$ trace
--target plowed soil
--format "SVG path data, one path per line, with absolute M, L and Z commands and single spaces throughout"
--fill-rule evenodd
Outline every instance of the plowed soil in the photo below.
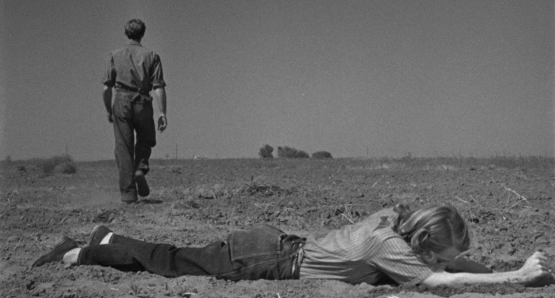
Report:
M 117 187 L 117 169 L 113 161 L 77 163 L 77 174 L 44 174 L 39 167 L 30 162 L 4 163 L 1 174 L 0 215 L 0 297 L 312 297 L 555 297 L 555 285 L 533 288 L 516 285 L 468 286 L 452 289 L 440 288 L 351 285 L 336 281 L 312 280 L 226 282 L 209 277 L 183 277 L 170 279 L 146 273 L 125 273 L 109 268 L 90 266 L 64 268 L 63 264 L 53 263 L 37 268 L 30 267 L 33 261 L 52 247 L 63 234 L 73 238 L 83 245 L 87 244 L 91 229 L 101 222 L 118 233 L 149 241 L 198 246 L 222 239 L 231 231 L 262 223 L 272 224 L 289 233 L 305 236 L 311 233 L 322 233 L 363 219 L 373 212 L 403 202 L 410 203 L 414 208 L 431 203 L 449 202 L 459 209 L 472 228 L 473 244 L 469 257 L 498 271 L 517 270 L 536 249 L 543 249 L 550 257 L 551 265 L 555 255 L 554 160 L 547 158 L 499 158 L 488 159 L 456 158 L 415 159 L 336 159 L 330 160 L 252 159 L 153 161 L 151 172 L 147 176 L 151 189 L 151 196 L 137 204 L 125 205 L 120 203 Z

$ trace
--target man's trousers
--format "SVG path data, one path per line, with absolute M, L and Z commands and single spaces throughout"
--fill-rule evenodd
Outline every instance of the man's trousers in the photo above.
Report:
M 119 186 L 123 201 L 131 202 L 137 200 L 137 193 L 134 176 L 136 170 L 141 170 L 145 175 L 149 170 L 149 160 L 152 149 L 156 144 L 156 135 L 155 124 L 153 118 L 153 113 L 152 100 L 144 100 L 145 96 L 136 96 L 139 93 L 117 90 L 113 107 L 113 123 L 115 139 L 115 156 L 119 171 Z M 136 144 L 135 141 L 135 133 L 136 135 Z

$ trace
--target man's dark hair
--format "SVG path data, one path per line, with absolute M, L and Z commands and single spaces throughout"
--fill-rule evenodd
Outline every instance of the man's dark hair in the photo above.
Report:
M 139 19 L 131 19 L 126 23 L 125 28 L 125 34 L 129 39 L 136 40 L 140 40 L 143 38 L 146 28 L 146 27 L 143 21 Z

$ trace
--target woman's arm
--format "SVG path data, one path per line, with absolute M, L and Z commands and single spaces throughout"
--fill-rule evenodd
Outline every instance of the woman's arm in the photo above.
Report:
M 448 263 L 445 270 L 451 273 L 463 272 L 470 273 L 493 273 L 493 271 L 485 266 L 481 264 L 474 262 L 462 257 L 459 257 Z
M 423 281 L 422 284 L 431 287 L 443 285 L 449 286 L 467 284 L 495 284 L 507 282 L 512 283 L 516 283 L 526 285 L 536 285 L 538 281 L 548 280 L 552 282 L 553 278 L 548 270 L 547 259 L 543 252 L 536 252 L 526 260 L 525 264 L 519 270 L 507 272 L 499 272 L 486 274 L 466 273 L 435 272 Z
M 473 285 L 474 284 L 498 284 L 506 282 L 513 283 L 523 283 L 524 280 L 520 277 L 517 271 L 506 272 L 485 274 L 467 273 L 450 273 L 443 271 L 445 272 L 435 272 L 421 283 L 429 287 L 434 287 L 443 285 L 447 286 L 451 286 L 467 284 Z

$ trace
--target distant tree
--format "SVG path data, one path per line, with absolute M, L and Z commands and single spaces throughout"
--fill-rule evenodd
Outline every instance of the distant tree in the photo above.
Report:
M 261 148 L 260 148 L 259 152 L 259 156 L 262 158 L 273 158 L 273 154 L 272 153 L 274 149 L 273 147 L 267 144 L 266 144 Z
M 293 157 L 294 153 L 292 148 L 286 146 L 284 147 L 278 147 L 277 152 L 277 156 L 280 158 L 289 158 Z
M 283 158 L 309 158 L 309 155 L 304 151 L 298 150 L 294 148 L 286 146 L 282 147 L 278 147 L 278 152 L 277 150 L 278 157 Z
M 53 172 L 57 173 L 70 174 L 74 174 L 78 171 L 77 170 L 75 163 L 72 161 L 68 160 L 56 165 L 53 170 Z
M 312 154 L 312 158 L 319 159 L 323 159 L 332 158 L 332 156 L 330 152 L 324 151 L 319 151 Z
M 72 174 L 76 173 L 77 169 L 75 163 L 70 155 L 66 154 L 56 156 L 46 159 L 37 159 L 38 166 L 42 169 L 44 174 L 50 174 L 54 172 L 68 174 Z
M 304 152 L 306 151 L 299 150 L 297 153 L 296 158 L 308 158 L 310 157 L 308 153 Z
M 4 160 L 4 162 L 8 164 L 12 162 L 12 159 L 10 155 L 7 155 Z

